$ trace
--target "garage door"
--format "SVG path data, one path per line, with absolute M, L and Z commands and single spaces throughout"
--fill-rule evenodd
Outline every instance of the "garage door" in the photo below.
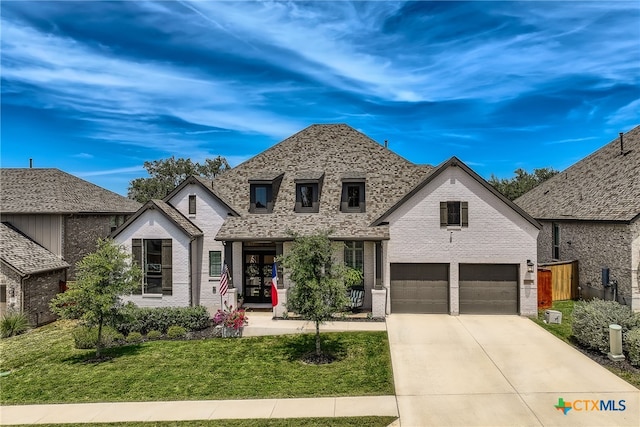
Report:
M 506 264 L 460 264 L 459 287 L 459 313 L 464 314 L 518 314 L 518 265 Z
M 390 284 L 391 312 L 396 313 L 448 313 L 449 264 L 392 263 L 390 267 Z

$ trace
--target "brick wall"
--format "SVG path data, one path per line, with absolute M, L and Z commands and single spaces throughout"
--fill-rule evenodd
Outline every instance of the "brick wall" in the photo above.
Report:
M 610 268 L 610 280 L 616 279 L 618 283 L 618 302 L 631 305 L 634 298 L 637 302 L 633 309 L 640 310 L 640 298 L 637 285 L 637 271 L 640 260 L 640 227 L 637 222 L 631 225 L 614 223 L 602 223 L 581 221 L 565 222 L 557 221 L 560 232 L 560 260 L 579 260 L 579 286 L 597 291 L 593 293 L 610 300 L 613 296 L 609 289 L 603 291 L 602 282 L 602 268 Z M 542 230 L 538 239 L 538 255 L 540 263 L 552 261 L 552 222 L 544 221 Z
M 7 296 L 6 311 L 13 310 L 18 311 L 22 308 L 27 315 L 31 325 L 36 326 L 56 320 L 58 318 L 49 310 L 49 303 L 54 296 L 59 293 L 59 283 L 66 280 L 66 273 L 65 269 L 58 270 L 30 276 L 23 281 L 20 276 L 3 263 L 0 268 L 0 284 L 7 287 Z M 13 290 L 14 300 L 9 299 Z
M 57 316 L 52 313 L 49 308 L 49 303 L 54 296 L 59 293 L 59 283 L 66 280 L 66 275 L 65 270 L 57 270 L 51 272 L 35 275 L 24 281 L 25 290 L 24 297 L 24 311 L 28 316 L 29 320 L 32 325 L 39 325 L 51 322 L 57 319 Z
M 76 263 L 89 253 L 95 251 L 97 239 L 107 237 L 110 233 L 111 219 L 111 215 L 72 215 L 65 218 L 63 243 L 64 251 L 64 258 L 71 266 L 68 272 L 69 280 L 75 280 L 75 267 Z

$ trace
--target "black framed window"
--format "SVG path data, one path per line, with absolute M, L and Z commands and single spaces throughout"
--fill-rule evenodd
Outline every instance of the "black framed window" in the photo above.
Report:
M 559 260 L 560 258 L 560 228 L 558 223 L 553 223 L 552 226 L 552 258 L 555 259 Z
M 365 193 L 365 182 L 343 182 L 341 205 L 341 212 L 366 212 Z
M 443 227 L 468 227 L 468 202 L 460 201 L 448 201 L 446 202 L 440 202 L 440 225 Z
M 318 183 L 296 183 L 296 198 L 295 211 L 304 213 L 317 212 L 319 211 L 319 187 Z
M 251 184 L 250 189 L 250 212 L 255 213 L 270 213 L 273 208 L 273 201 L 272 197 L 273 193 L 272 184 Z
M 344 262 L 346 266 L 353 268 L 360 271 L 364 275 L 364 241 L 345 241 L 344 258 Z
M 159 295 L 172 295 L 172 239 L 132 239 L 132 250 L 133 260 L 143 269 L 143 282 L 141 288 L 134 290 L 134 294 Z

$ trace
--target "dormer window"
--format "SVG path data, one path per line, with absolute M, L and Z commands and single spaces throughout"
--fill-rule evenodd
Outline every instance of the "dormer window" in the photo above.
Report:
M 279 174 L 280 175 L 268 176 L 249 180 L 250 186 L 250 206 L 249 211 L 252 213 L 271 213 L 273 210 L 275 201 L 281 180 L 283 175 Z
M 347 213 L 362 213 L 366 211 L 365 192 L 365 181 L 364 174 L 355 172 L 348 176 L 344 176 L 342 180 L 342 188 L 341 211 Z
M 296 184 L 296 193 L 295 212 L 304 213 L 315 213 L 319 212 L 319 202 L 321 186 L 323 176 L 323 172 L 311 172 L 302 172 L 294 179 Z

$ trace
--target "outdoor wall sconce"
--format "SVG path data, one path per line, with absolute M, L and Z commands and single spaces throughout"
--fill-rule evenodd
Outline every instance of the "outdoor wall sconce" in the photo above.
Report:
M 533 273 L 534 271 L 534 263 L 530 260 L 528 258 L 527 263 L 527 272 L 529 273 Z

